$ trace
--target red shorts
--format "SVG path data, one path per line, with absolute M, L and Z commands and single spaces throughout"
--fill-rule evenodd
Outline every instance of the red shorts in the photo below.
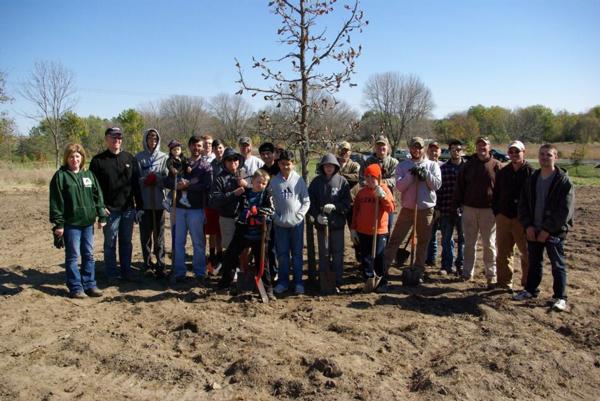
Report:
M 219 216 L 218 212 L 214 209 L 210 208 L 205 208 L 204 210 L 206 219 L 206 223 L 204 227 L 204 231 L 205 235 L 220 235 L 219 220 Z

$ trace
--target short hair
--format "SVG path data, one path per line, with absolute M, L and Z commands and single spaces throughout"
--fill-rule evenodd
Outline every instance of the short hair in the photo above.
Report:
M 270 142 L 263 142 L 259 147 L 259 153 L 266 152 L 274 152 L 275 150 L 275 146 Z
M 279 161 L 294 161 L 294 156 L 292 152 L 287 150 L 282 150 L 280 153 L 278 160 Z
M 209 133 L 205 134 L 200 137 L 202 140 L 213 140 L 213 136 Z
M 266 171 L 262 169 L 257 169 L 252 176 L 252 180 L 260 178 L 264 178 L 267 183 L 270 179 L 270 175 Z
M 224 142 L 218 139 L 213 139 L 212 145 L 213 149 L 214 147 L 218 147 L 220 145 L 225 146 Z
M 192 145 L 202 141 L 202 137 L 198 135 L 193 135 L 189 138 L 188 142 L 188 146 Z
M 464 144 L 459 140 L 453 140 L 448 143 L 448 149 L 455 145 L 457 146 L 461 146 Z
M 558 150 L 556 146 L 552 144 L 548 143 L 541 145 L 538 151 L 539 153 L 539 150 L 546 149 L 553 150 L 556 156 L 557 154 L 558 156 Z
M 74 143 L 70 143 L 72 144 L 67 145 L 64 151 L 63 158 L 63 166 L 67 167 L 68 165 L 68 160 L 72 153 L 78 153 L 82 156 L 81 166 L 82 168 L 85 164 L 86 158 L 86 154 L 84 149 L 82 145 Z

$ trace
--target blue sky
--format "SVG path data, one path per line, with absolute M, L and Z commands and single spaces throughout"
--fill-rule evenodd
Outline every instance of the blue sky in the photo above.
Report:
M 36 60 L 60 61 L 75 73 L 79 100 L 74 111 L 83 116 L 115 117 L 123 110 L 176 94 L 210 97 L 222 92 L 233 93 L 237 90 L 234 56 L 249 68 L 251 56 L 275 56 L 285 54 L 286 48 L 276 43 L 277 18 L 267 8 L 268 1 L 248 0 L 193 1 L 123 0 L 116 1 L 32 0 L 0 0 L 0 69 L 7 74 L 7 90 L 16 100 L 5 108 L 17 121 L 22 134 L 35 124 L 20 115 L 32 107 L 17 94 L 19 83 L 26 79 Z M 354 42 L 363 46 L 363 54 L 357 61 L 356 87 L 343 90 L 338 96 L 360 112 L 364 111 L 362 96 L 363 83 L 373 74 L 389 71 L 417 74 L 431 90 L 436 104 L 433 115 L 441 117 L 477 104 L 501 106 L 511 108 L 542 104 L 556 110 L 582 112 L 600 103 L 600 0 L 478 0 L 416 0 L 412 1 L 362 0 L 362 7 L 370 24 L 361 35 L 354 35 Z

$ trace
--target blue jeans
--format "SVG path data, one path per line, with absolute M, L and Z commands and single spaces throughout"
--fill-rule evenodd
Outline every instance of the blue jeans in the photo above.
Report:
M 196 277 L 204 277 L 206 272 L 205 240 L 204 231 L 205 217 L 203 209 L 192 209 L 176 208 L 175 230 L 171 227 L 172 233 L 175 233 L 173 240 L 175 253 L 174 262 L 174 273 L 176 278 L 181 278 L 186 275 L 185 258 L 185 249 L 188 230 L 192 239 L 193 253 L 193 261 L 192 259 L 193 270 Z
M 449 272 L 452 271 L 454 252 L 454 246 L 455 244 L 453 238 L 454 229 L 456 229 L 458 236 L 458 247 L 456 259 L 454 260 L 454 264 L 457 269 L 461 269 L 463 265 L 464 255 L 464 244 L 465 242 L 461 218 L 457 216 L 440 216 L 439 221 L 439 225 L 442 237 L 442 261 L 441 268 Z
M 108 279 L 120 277 L 117 268 L 117 260 L 116 251 L 118 238 L 118 249 L 121 272 L 120 276 L 125 279 L 131 275 L 132 242 L 133 228 L 135 216 L 135 209 L 129 209 L 125 211 L 111 211 L 107 223 L 103 228 L 104 238 L 104 252 L 105 272 Z
M 303 260 L 302 256 L 303 246 L 304 222 L 292 227 L 281 227 L 274 224 L 275 236 L 275 244 L 277 253 L 278 265 L 278 285 L 280 284 L 287 288 L 289 287 L 289 278 L 290 256 L 291 253 L 291 261 L 293 268 L 294 285 L 302 284 L 302 274 Z
M 94 288 L 97 286 L 95 279 L 95 265 L 93 253 L 94 235 L 93 225 L 83 227 L 66 225 L 64 228 L 65 252 L 65 264 L 67 280 L 66 284 L 71 294 Z M 81 268 L 81 273 L 78 266 L 78 261 L 80 254 L 82 259 Z
M 543 263 L 543 252 L 545 248 L 552 267 L 554 299 L 567 299 L 566 293 L 567 277 L 564 248 L 564 240 L 556 237 L 551 237 L 544 243 L 528 241 L 528 247 L 529 269 L 527 279 L 526 290 L 535 296 L 539 295 L 539 285 L 542 279 Z
M 440 228 L 440 221 L 439 217 L 436 219 L 434 218 L 431 230 L 431 238 L 428 247 L 426 262 L 426 264 L 434 264 L 437 257 L 438 246 L 437 239 L 437 232 Z
M 372 249 L 373 235 L 367 235 L 362 233 L 358 233 L 359 237 L 359 246 L 361 258 L 361 262 L 362 274 L 364 279 L 371 278 L 374 276 L 373 267 L 378 276 L 382 277 L 382 284 L 388 283 L 388 275 L 387 266 L 385 262 L 384 253 L 388 238 L 388 234 L 378 234 L 376 240 L 375 259 L 373 262 L 372 253 Z

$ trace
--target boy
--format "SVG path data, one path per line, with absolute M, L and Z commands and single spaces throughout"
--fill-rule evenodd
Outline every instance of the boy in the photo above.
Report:
M 310 206 L 309 213 L 316 221 L 319 256 L 319 271 L 335 271 L 335 280 L 336 292 L 339 292 L 342 284 L 344 243 L 344 231 L 346 214 L 351 208 L 351 201 L 348 181 L 339 174 L 340 166 L 338 161 L 333 154 L 328 153 L 322 158 L 318 167 L 321 174 L 314 178 L 309 186 Z M 329 238 L 325 237 L 325 226 L 329 226 Z M 328 252 L 325 252 L 325 241 L 328 241 Z M 331 263 L 329 257 L 331 253 Z
M 381 181 L 381 167 L 377 164 L 371 164 L 364 169 L 365 185 L 355 197 L 351 227 L 351 234 L 353 242 L 358 243 L 360 251 L 363 274 L 363 279 L 368 280 L 374 277 L 373 266 L 381 280 L 376 288 L 376 292 L 386 292 L 388 279 L 387 274 L 387 268 L 384 258 L 384 250 L 387 242 L 389 213 L 393 212 L 396 206 L 393 195 L 385 183 Z M 375 232 L 375 218 L 377 222 L 375 261 L 372 258 L 372 243 Z M 379 208 L 377 216 L 375 216 L 375 203 L 379 202 Z
M 285 150 L 280 153 L 278 163 L 281 172 L 271 180 L 270 187 L 274 202 L 275 212 L 273 216 L 278 262 L 278 282 L 273 291 L 277 294 L 281 294 L 287 291 L 289 286 L 289 275 L 290 253 L 292 259 L 294 282 L 294 292 L 298 295 L 304 294 L 304 286 L 302 280 L 302 260 L 304 225 L 304 218 L 310 206 L 310 199 L 305 181 L 294 171 L 293 154 Z
M 191 168 L 187 160 L 182 154 L 181 143 L 175 139 L 173 139 L 168 143 L 169 151 L 169 156 L 167 160 L 167 168 L 169 172 L 169 176 L 173 178 L 177 177 L 177 183 L 188 181 L 181 176 L 185 173 L 191 173 Z M 184 206 L 189 208 L 191 205 L 188 199 L 186 189 L 181 191 L 181 198 L 179 199 L 179 203 Z M 163 205 L 166 210 L 170 210 L 173 194 L 170 192 L 167 199 L 163 200 Z

